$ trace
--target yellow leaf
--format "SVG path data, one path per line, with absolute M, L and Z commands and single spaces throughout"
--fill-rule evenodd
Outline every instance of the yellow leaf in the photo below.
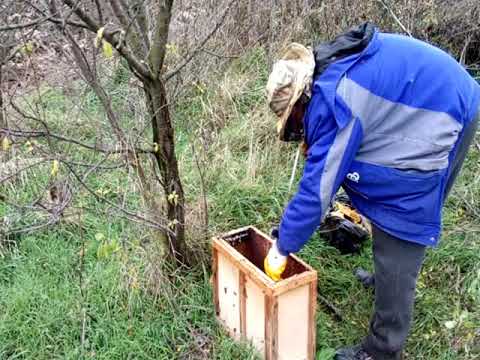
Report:
M 168 202 L 170 202 L 172 204 L 177 205 L 178 203 L 178 199 L 179 197 L 175 190 L 173 192 L 168 195 L 167 198 Z
M 167 55 L 177 55 L 178 53 L 178 49 L 176 45 L 177 44 L 171 43 L 167 43 L 166 46 Z
M 7 151 L 8 151 L 11 145 L 11 143 L 9 139 L 5 136 L 2 140 L 2 150 L 6 152 Z
M 34 46 L 32 42 L 27 42 L 29 43 L 25 44 L 25 50 L 26 54 L 30 54 L 33 53 L 34 47 Z
M 20 48 L 20 52 L 25 55 L 30 55 L 33 53 L 34 49 L 34 43 L 30 41 L 31 42 L 27 42 Z
M 139 287 L 138 281 L 137 279 L 133 279 L 131 282 L 131 288 L 136 289 L 140 288 Z
M 104 40 L 103 43 L 103 53 L 106 58 L 111 58 L 113 55 L 113 49 L 112 45 L 108 42 Z
M 109 188 L 100 188 L 95 191 L 95 193 L 101 196 L 104 196 L 110 194 L 112 190 Z
M 202 94 L 206 91 L 205 90 L 202 84 L 198 82 L 195 82 L 193 83 L 196 88 L 197 88 L 200 93 L 201 94 Z
M 179 221 L 177 219 L 173 219 L 175 220 L 171 221 L 167 224 L 168 228 L 173 229 L 178 223 L 179 225 Z
M 26 150 L 28 153 L 33 151 L 33 145 L 30 141 L 26 141 L 25 145 L 26 149 Z
M 103 37 L 103 34 L 105 29 L 106 28 L 102 27 L 97 31 L 97 35 L 94 42 L 95 47 L 98 48 L 100 47 Z
M 54 177 L 57 176 L 59 169 L 59 164 L 58 160 L 54 160 L 52 164 L 51 175 L 52 176 Z
M 153 149 L 155 153 L 158 153 L 159 149 L 159 147 L 158 143 L 155 142 L 153 145 Z

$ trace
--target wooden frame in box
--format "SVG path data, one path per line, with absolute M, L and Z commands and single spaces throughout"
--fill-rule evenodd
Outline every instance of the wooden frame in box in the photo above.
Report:
M 229 232 L 213 239 L 213 279 L 214 301 L 217 317 L 234 339 L 251 341 L 266 360 L 315 360 L 316 323 L 315 319 L 317 288 L 317 272 L 293 254 L 289 257 L 283 281 L 275 283 L 261 270 L 263 260 L 273 240 L 257 229 L 251 226 Z

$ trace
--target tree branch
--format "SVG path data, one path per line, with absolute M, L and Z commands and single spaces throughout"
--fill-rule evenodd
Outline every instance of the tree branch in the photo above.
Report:
M 70 20 L 66 21 L 64 19 L 56 17 L 57 13 L 58 12 L 55 12 L 50 15 L 38 7 L 30 1 L 27 1 L 28 5 L 44 17 L 35 21 L 35 22 L 39 21 L 39 25 L 45 21 L 54 22 L 52 23 L 60 24 L 64 26 L 65 24 L 73 26 L 87 29 L 87 26 L 83 23 Z M 51 0 L 50 6 L 51 5 L 55 5 L 53 0 Z M 35 24 L 30 25 L 35 27 Z
M 33 138 L 50 137 L 56 139 L 60 141 L 71 143 L 79 146 L 86 149 L 101 153 L 108 154 L 114 154 L 125 153 L 133 150 L 131 148 L 123 148 L 119 147 L 109 148 L 104 148 L 91 145 L 83 143 L 75 139 L 68 138 L 64 136 L 44 131 L 26 130 L 17 130 L 6 128 L 0 128 L 0 134 L 5 135 L 28 138 Z M 134 150 L 136 153 L 140 153 L 149 154 L 154 153 L 154 149 L 149 149 L 135 148 Z
M 65 210 L 71 202 L 73 198 L 72 192 L 70 187 L 67 182 L 62 184 L 56 184 L 51 186 L 48 190 L 50 193 L 55 189 L 56 198 L 54 202 L 49 204 L 51 206 L 44 206 L 40 204 L 40 209 L 48 213 L 49 215 L 49 219 L 47 222 L 39 223 L 26 227 L 19 228 L 10 230 L 5 234 L 9 235 L 33 232 L 39 230 L 43 228 L 48 227 L 57 223 L 61 220 Z
M 149 63 L 152 73 L 154 79 L 158 79 L 162 69 L 166 52 L 166 46 L 168 39 L 169 26 L 171 18 L 171 8 L 173 1 L 171 0 L 165 0 L 165 4 L 160 4 L 160 1 L 157 1 L 159 11 L 150 50 L 148 57 L 149 59 Z
M 95 0 L 95 2 L 97 10 L 99 21 L 100 23 L 104 23 L 104 21 L 103 12 L 102 12 L 100 0 Z
M 34 167 L 44 163 L 50 160 L 51 159 L 45 158 L 44 158 L 40 160 L 36 162 L 35 162 L 15 171 L 14 173 L 7 176 L 3 178 L 0 178 L 0 184 L 1 184 L 17 176 L 21 173 L 30 169 Z
M 397 24 L 401 27 L 403 31 L 409 35 L 411 38 L 412 36 L 412 35 L 408 29 L 403 25 L 399 19 L 395 14 L 391 8 L 382 0 L 378 0 L 382 5 L 390 14 Z
M 119 21 L 123 29 L 125 38 L 129 39 L 132 48 L 136 53 L 138 57 L 139 53 L 144 59 L 148 51 L 148 43 L 142 42 L 146 36 L 148 32 L 148 28 L 141 29 L 137 21 L 137 17 L 140 11 L 138 8 L 134 17 L 130 17 L 128 10 L 124 5 L 117 0 L 109 0 L 110 7 L 115 15 Z M 133 28 L 131 27 L 135 28 L 133 32 L 129 31 Z M 142 3 L 139 7 L 140 9 L 143 5 L 143 0 Z
M 49 21 L 54 16 L 50 16 L 50 17 L 43 18 L 28 22 L 19 24 L 15 24 L 3 26 L 0 26 L 0 32 L 15 30 L 27 28 L 39 25 L 40 24 Z
M 140 61 L 122 41 L 122 36 L 118 36 L 118 31 L 110 31 L 105 29 L 103 36 L 105 40 L 112 44 L 115 48 L 134 70 L 135 74 L 144 79 L 147 79 L 151 77 L 149 69 L 143 64 Z M 63 3 L 72 9 L 77 16 L 83 21 L 88 29 L 92 32 L 97 33 L 101 26 L 85 12 L 80 7 L 76 7 L 74 1 L 70 0 L 62 0 Z
M 125 214 L 130 218 L 136 219 L 141 221 L 147 224 L 151 227 L 159 229 L 166 233 L 170 234 L 171 236 L 175 236 L 175 233 L 170 229 L 168 227 L 158 223 L 158 222 L 146 218 L 136 213 L 127 210 L 111 201 L 106 198 L 99 195 L 87 185 L 83 179 L 66 163 L 65 164 L 73 175 L 84 189 L 92 195 L 98 200 L 104 202 Z
M 116 16 L 120 23 L 123 28 L 126 29 L 129 23 L 129 20 L 127 14 L 126 14 L 121 6 L 122 5 L 118 3 L 118 0 L 108 0 L 108 1 L 113 12 L 115 16 Z
M 202 205 L 204 225 L 203 231 L 204 233 L 204 240 L 208 240 L 209 237 L 208 228 L 209 221 L 208 206 L 206 194 L 204 177 L 204 173 L 200 164 L 195 147 L 194 142 L 192 142 L 192 151 L 197 169 L 200 179 L 200 188 L 202 199 Z
M 236 0 L 231 0 L 228 4 L 224 12 L 215 26 L 212 30 L 200 43 L 185 59 L 185 60 L 174 69 L 163 76 L 164 80 L 167 81 L 175 75 L 185 67 L 200 51 L 202 51 L 204 46 L 208 41 L 218 30 L 222 26 L 229 11 L 231 6 Z
M 138 31 L 139 35 L 142 39 L 144 48 L 145 58 L 150 48 L 150 41 L 148 36 L 149 28 L 149 24 L 146 13 L 145 4 L 145 0 L 141 0 L 133 3 L 132 8 L 135 14 L 131 18 L 130 13 L 127 9 L 127 12 L 132 21 L 132 23 L 135 27 L 135 31 Z M 126 5 L 124 0 L 119 0 L 125 8 Z M 126 33 L 128 34 L 130 26 L 126 28 Z
M 70 43 L 75 61 L 81 72 L 85 80 L 93 90 L 101 102 L 105 111 L 113 131 L 116 135 L 117 139 L 122 145 L 122 147 L 127 147 L 127 143 L 126 136 L 120 126 L 116 113 L 113 111 L 111 101 L 103 88 L 97 80 L 96 74 L 89 65 L 84 53 L 73 37 L 66 31 L 66 36 Z

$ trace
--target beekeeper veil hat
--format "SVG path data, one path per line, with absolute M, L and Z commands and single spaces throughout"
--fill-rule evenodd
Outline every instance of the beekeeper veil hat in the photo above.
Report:
M 297 100 L 304 94 L 309 99 L 311 95 L 311 89 L 315 64 L 314 56 L 311 49 L 297 43 L 292 43 L 285 48 L 284 55 L 274 64 L 266 86 L 268 104 L 271 109 L 279 118 L 277 125 L 277 130 L 280 140 L 285 140 L 285 131 L 288 119 Z

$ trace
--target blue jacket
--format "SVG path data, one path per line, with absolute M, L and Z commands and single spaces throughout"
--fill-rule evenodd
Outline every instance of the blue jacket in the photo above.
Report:
M 433 246 L 437 244 L 441 230 L 441 212 L 445 197 L 445 186 L 450 170 L 450 164 L 466 124 L 474 119 L 480 103 L 480 87 L 458 62 L 440 49 L 415 39 L 399 35 L 375 32 L 367 47 L 361 52 L 331 63 L 323 72 L 314 78 L 312 96 L 304 118 L 305 140 L 309 148 L 302 178 L 297 192 L 285 210 L 279 229 L 278 247 L 283 254 L 299 251 L 322 221 L 333 198 L 340 186 L 344 188 L 356 208 L 382 230 L 403 240 Z

